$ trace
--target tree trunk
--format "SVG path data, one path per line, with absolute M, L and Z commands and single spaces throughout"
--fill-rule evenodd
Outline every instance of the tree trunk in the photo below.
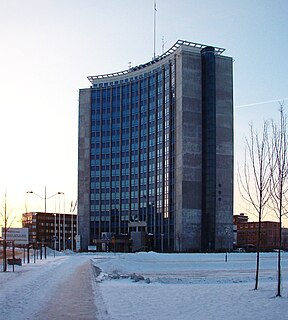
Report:
M 256 270 L 255 281 L 255 285 L 254 290 L 257 290 L 258 288 L 259 277 L 260 261 L 260 248 L 261 230 L 261 215 L 259 215 L 259 217 L 258 224 L 259 224 L 258 228 L 257 245 L 256 263 Z
M 3 272 L 6 272 L 7 270 L 7 247 L 6 240 L 4 240 L 3 243 Z
M 279 230 L 280 232 L 279 237 L 279 241 L 278 258 L 278 272 L 277 291 L 277 295 L 275 296 L 281 296 L 281 252 L 282 234 L 282 225 L 281 227 L 282 221 L 282 212 L 279 217 Z

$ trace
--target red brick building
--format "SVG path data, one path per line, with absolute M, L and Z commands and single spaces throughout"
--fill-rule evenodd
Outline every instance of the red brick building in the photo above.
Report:
M 238 225 L 240 223 L 248 222 L 248 216 L 243 213 L 238 214 L 240 215 L 233 215 L 233 223 L 234 225 Z
M 234 234 L 234 247 L 239 248 L 244 248 L 250 250 L 257 250 L 257 243 L 259 226 L 259 222 L 248 222 L 248 216 L 243 213 L 238 214 L 233 216 Z M 280 233 L 279 222 L 263 221 L 261 225 L 260 250 L 264 251 L 268 250 L 279 249 L 279 238 Z M 288 249 L 288 229 L 282 227 L 282 249 Z
M 29 229 L 29 243 L 44 242 L 50 247 L 60 251 L 61 250 L 70 249 L 74 250 L 76 248 L 75 237 L 77 233 L 77 215 L 73 214 L 54 213 L 40 212 L 28 212 L 22 214 L 22 227 L 25 227 Z
M 247 247 L 253 248 L 257 248 L 257 244 L 259 226 L 259 222 L 246 222 L 242 223 L 237 223 L 237 247 L 249 248 Z M 260 249 L 262 251 L 275 249 L 279 247 L 279 234 L 280 236 L 279 224 L 278 222 L 264 221 L 261 224 Z

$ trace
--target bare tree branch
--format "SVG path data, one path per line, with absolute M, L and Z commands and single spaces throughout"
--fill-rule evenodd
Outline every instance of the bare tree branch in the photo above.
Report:
M 277 268 L 278 266 L 277 296 L 281 296 L 281 257 L 282 235 L 282 217 L 287 214 L 288 202 L 288 148 L 287 144 L 288 140 L 287 131 L 287 116 L 285 113 L 284 104 L 279 102 L 280 124 L 276 124 L 273 120 L 271 121 L 272 131 L 272 144 L 270 149 L 271 157 L 270 169 L 272 174 L 271 175 L 272 180 L 271 189 L 272 202 L 271 206 L 275 213 L 278 218 L 279 224 L 279 236 L 278 257 L 278 261 Z
M 261 136 L 254 128 L 252 123 L 250 126 L 249 137 L 246 137 L 245 142 L 245 159 L 242 172 L 238 169 L 237 181 L 241 197 L 253 207 L 254 211 L 258 218 L 257 252 L 256 264 L 255 287 L 256 291 L 258 288 L 259 270 L 260 262 L 260 255 L 259 255 L 261 243 L 261 222 L 265 214 L 266 209 L 270 200 L 271 185 L 271 174 L 270 157 L 268 139 L 269 133 L 268 131 L 269 125 L 268 121 L 264 121 Z

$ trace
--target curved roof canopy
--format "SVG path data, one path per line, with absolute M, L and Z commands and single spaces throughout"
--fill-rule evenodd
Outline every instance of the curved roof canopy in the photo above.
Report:
M 178 40 L 171 48 L 161 55 L 150 61 L 146 63 L 133 67 L 130 68 L 126 70 L 118 72 L 106 74 L 93 76 L 89 76 L 87 77 L 89 81 L 93 84 L 94 80 L 110 78 L 117 76 L 128 74 L 128 73 L 142 69 L 155 63 L 165 58 L 176 51 L 176 49 L 180 47 L 181 46 L 185 46 L 197 48 L 201 50 L 206 47 L 207 47 L 207 45 L 191 42 L 183 40 Z M 221 54 L 225 51 L 225 49 L 216 47 L 212 47 L 215 49 L 215 53 L 220 55 Z

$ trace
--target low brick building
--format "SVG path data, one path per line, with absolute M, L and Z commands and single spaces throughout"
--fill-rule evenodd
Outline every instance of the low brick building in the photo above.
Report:
M 25 227 L 29 229 L 29 242 L 32 243 L 40 242 L 44 242 L 50 247 L 60 251 L 61 250 L 70 249 L 75 250 L 75 237 L 77 233 L 77 215 L 73 214 L 54 213 L 40 212 L 28 212 L 22 214 L 22 227 Z
M 256 250 L 258 244 L 257 240 L 258 238 L 259 222 L 248 222 L 248 216 L 243 213 L 238 214 L 233 216 L 234 231 L 234 247 L 239 248 L 244 248 L 248 250 Z M 260 250 L 263 251 L 271 250 L 279 248 L 280 233 L 279 222 L 269 221 L 262 221 L 261 223 Z M 282 243 L 281 248 L 288 250 L 288 229 L 282 227 Z
M 238 225 L 239 223 L 243 223 L 248 222 L 248 216 L 243 213 L 238 214 L 240 215 L 233 215 L 233 223 L 234 225 Z
M 237 224 L 237 246 L 246 248 L 250 247 L 251 248 L 257 248 L 258 242 L 257 244 L 259 226 L 259 222 L 246 222 Z M 278 222 L 264 221 L 261 224 L 261 228 L 260 245 L 259 249 L 264 251 L 269 250 L 275 249 L 279 247 L 279 234 L 280 236 L 279 224 Z

